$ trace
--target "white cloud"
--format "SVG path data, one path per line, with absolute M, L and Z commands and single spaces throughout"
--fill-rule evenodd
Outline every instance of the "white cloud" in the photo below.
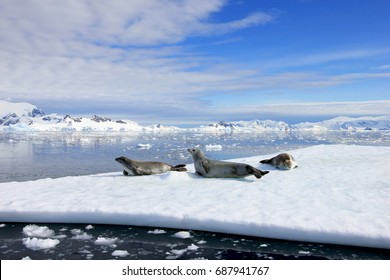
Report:
M 226 3 L 222 0 L 210 0 L 206 1 L 188 0 L 177 1 L 167 0 L 134 0 L 130 1 L 116 0 L 107 1 L 103 0 L 88 1 L 84 0 L 45 1 L 35 0 L 2 1 L 0 12 L 1 37 L 3 42 L 10 42 L 19 47 L 37 47 L 36 51 L 43 50 L 48 43 L 46 50 L 51 50 L 52 44 L 70 42 L 74 41 L 88 43 L 92 42 L 109 45 L 125 45 L 140 46 L 178 43 L 189 37 L 199 35 L 207 35 L 215 33 L 225 33 L 272 21 L 273 17 L 265 13 L 257 12 L 249 15 L 242 19 L 224 23 L 213 23 L 209 21 L 211 15 L 221 10 Z
M 390 69 L 390 65 L 382 65 L 380 66 L 372 67 L 372 69 L 379 70 L 386 70 Z
M 348 83 L 365 80 L 369 80 L 382 79 L 390 78 L 390 73 L 349 73 L 345 74 L 321 75 L 315 75 L 310 79 L 298 81 L 297 85 L 301 88 L 313 88 L 328 87 Z
M 349 66 L 348 61 L 355 61 L 367 59 L 373 60 L 382 57 L 387 57 L 390 53 L 390 48 L 376 48 L 374 49 L 350 49 L 342 51 L 330 51 L 315 53 L 305 53 L 297 55 L 295 54 L 279 55 L 278 57 L 266 58 L 261 62 L 261 66 L 268 69 L 286 69 L 308 67 L 312 68 L 316 66 L 320 66 L 331 63 L 339 63 L 338 68 L 341 65 L 345 65 Z M 379 67 L 375 68 L 371 67 L 371 69 L 384 70 L 388 70 L 384 64 L 384 67 Z M 369 70 L 369 67 L 366 68 Z
M 201 35 L 203 32 L 204 34 L 213 33 L 226 33 L 237 30 L 242 29 L 260 24 L 270 23 L 273 19 L 273 16 L 265 13 L 258 12 L 254 13 L 243 19 L 238 20 L 226 23 L 210 24 L 204 24 L 200 25 L 198 29 Z
M 137 113 L 146 116 L 169 116 L 176 112 L 186 118 L 194 118 L 201 111 L 219 118 L 225 108 L 210 108 L 211 102 L 205 101 L 210 94 L 238 93 L 248 90 L 281 89 L 323 87 L 366 79 L 389 78 L 389 73 L 362 73 L 335 75 L 328 75 L 311 72 L 266 72 L 267 67 L 250 68 L 246 65 L 236 65 L 221 58 L 212 57 L 205 53 L 198 53 L 193 48 L 178 44 L 193 36 L 215 36 L 271 22 L 274 16 L 266 13 L 255 12 L 243 18 L 221 23 L 213 20 L 213 14 L 221 11 L 228 1 L 220 0 L 199 1 L 195 0 L 134 0 L 130 1 L 76 0 L 1 0 L 0 5 L 0 98 L 46 104 L 54 101 L 56 106 L 110 108 L 123 114 Z M 308 56 L 296 60 L 289 58 L 285 61 L 279 60 L 274 63 L 281 65 L 289 60 L 297 66 L 343 59 L 353 59 L 381 54 L 387 50 L 357 50 L 350 52 L 342 52 Z M 243 105 L 242 109 L 230 108 L 230 112 L 251 112 L 252 107 Z M 222 37 L 219 44 L 240 40 L 240 35 L 228 40 Z
M 376 116 L 389 115 L 390 109 L 390 100 L 381 100 L 379 101 L 338 102 L 309 102 L 295 103 L 291 102 L 266 104 L 259 104 L 239 106 L 225 106 L 209 108 L 199 119 L 200 123 L 212 120 L 216 121 L 219 120 L 232 121 L 256 119 L 268 119 L 281 120 L 292 123 L 296 122 L 296 119 L 302 118 L 308 120 L 312 118 L 323 119 L 339 116 Z
M 134 101 L 159 104 L 164 103 L 186 104 L 190 100 L 195 103 L 194 94 L 198 97 L 201 92 L 207 90 L 223 90 L 232 78 L 239 79 L 246 76 L 240 69 L 222 73 L 212 72 L 208 65 L 211 58 L 192 53 L 177 45 L 170 45 L 194 36 L 208 36 L 225 33 L 272 21 L 272 16 L 259 12 L 251 14 L 244 18 L 222 23 L 214 22 L 210 19 L 213 13 L 219 12 L 227 2 L 223 0 L 212 0 L 208 1 L 186 0 L 179 1 L 161 0 L 104 1 L 70 0 L 60 1 L 14 0 L 0 2 L 0 97 L 7 98 L 11 95 L 14 99 L 59 100 L 95 100 L 101 101 L 115 99 L 130 102 Z M 194 72 L 193 67 L 202 69 Z
M 298 62 L 302 65 L 310 65 L 314 64 L 327 63 L 337 61 L 366 58 L 369 57 L 374 57 L 379 55 L 388 54 L 390 53 L 390 49 L 383 48 L 381 49 L 353 49 L 345 51 L 336 51 L 324 53 L 316 54 L 309 54 L 303 57 L 297 59 L 296 62 Z

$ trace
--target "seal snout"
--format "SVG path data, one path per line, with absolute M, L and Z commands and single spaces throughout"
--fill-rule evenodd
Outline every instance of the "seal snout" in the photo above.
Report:
M 115 161 L 119 162 L 123 162 L 125 159 L 125 157 L 123 156 L 117 158 L 115 158 Z

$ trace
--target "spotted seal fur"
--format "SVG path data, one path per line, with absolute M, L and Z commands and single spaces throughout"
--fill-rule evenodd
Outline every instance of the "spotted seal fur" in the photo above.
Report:
M 295 168 L 299 167 L 298 166 L 293 156 L 287 153 L 282 153 L 270 159 L 261 160 L 260 163 L 266 164 L 270 164 L 275 167 L 280 169 L 289 170 Z
M 270 172 L 268 171 L 263 171 L 256 168 L 250 165 L 242 163 L 213 160 L 206 157 L 201 150 L 194 148 L 189 148 L 188 151 L 192 155 L 196 172 L 200 175 L 209 178 L 239 178 L 248 176 L 253 175 L 259 179 L 263 176 Z
M 137 176 L 146 175 L 159 174 L 171 171 L 186 172 L 185 164 L 181 164 L 174 166 L 170 165 L 166 163 L 155 161 L 145 161 L 133 160 L 123 156 L 114 159 L 124 167 L 123 174 L 126 175 L 133 175 Z

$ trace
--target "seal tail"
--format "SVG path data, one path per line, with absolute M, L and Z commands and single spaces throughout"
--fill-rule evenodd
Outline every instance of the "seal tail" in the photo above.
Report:
M 247 168 L 250 174 L 252 174 L 258 179 L 259 179 L 263 176 L 269 173 L 269 171 L 263 171 L 255 168 L 251 166 L 248 166 Z
M 173 166 L 171 169 L 171 171 L 173 171 L 184 172 L 188 170 L 184 167 L 187 165 L 183 164 L 178 164 L 180 165 Z

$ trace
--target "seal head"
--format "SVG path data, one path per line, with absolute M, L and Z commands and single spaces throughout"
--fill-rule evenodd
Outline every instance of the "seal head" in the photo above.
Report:
M 298 166 L 295 160 L 292 155 L 286 153 L 282 153 L 270 159 L 261 160 L 260 163 L 267 164 L 269 164 L 277 168 L 285 170 L 289 170 L 295 168 L 299 167 Z
M 201 150 L 194 148 L 189 148 L 188 151 L 192 156 L 194 161 L 194 166 L 197 173 L 202 176 L 209 178 L 240 178 L 252 175 L 259 179 L 263 176 L 270 172 L 268 171 L 263 171 L 256 168 L 250 165 L 242 163 L 213 160 L 206 157 Z
M 184 164 L 173 166 L 166 163 L 154 161 L 143 161 L 133 160 L 123 156 L 114 159 L 124 167 L 123 173 L 125 175 L 133 175 L 137 176 L 146 175 L 159 174 L 164 173 L 170 171 L 176 171 L 183 172 L 187 171 Z

